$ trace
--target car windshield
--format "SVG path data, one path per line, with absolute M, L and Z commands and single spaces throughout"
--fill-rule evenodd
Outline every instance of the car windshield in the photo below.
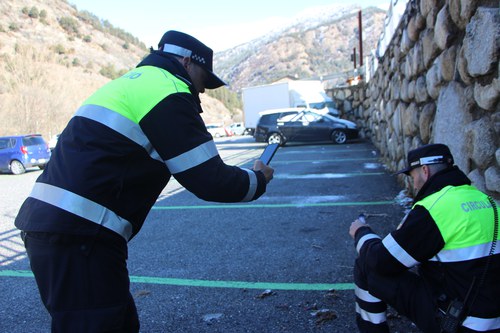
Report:
M 28 137 L 23 137 L 22 141 L 24 146 L 25 146 L 44 145 L 45 143 L 45 142 L 41 136 L 30 136 Z
M 280 114 L 278 113 L 275 114 L 265 115 L 261 117 L 261 124 L 271 124 L 275 123 L 278 118 Z
M 280 122 L 288 122 L 293 120 L 297 115 L 298 114 L 289 114 L 284 116 L 277 120 Z
M 300 121 L 305 122 L 314 122 L 319 120 L 323 117 L 322 116 L 311 112 L 305 112 L 300 119 Z
M 280 122 L 314 122 L 319 120 L 323 117 L 321 115 L 311 112 L 300 112 L 302 113 L 288 115 L 279 119 Z

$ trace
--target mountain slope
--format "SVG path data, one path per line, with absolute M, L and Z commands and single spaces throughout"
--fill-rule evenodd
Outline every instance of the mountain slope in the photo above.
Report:
M 32 133 L 41 133 L 47 140 L 53 135 L 61 132 L 79 105 L 93 92 L 111 79 L 133 68 L 149 52 L 141 42 L 131 35 L 88 12 L 79 11 L 64 0 L 1 0 L 0 5 L 0 14 L 2 18 L 0 22 L 0 110 L 2 117 L 1 135 Z M 201 95 L 205 110 L 203 116 L 209 121 L 231 123 L 230 114 L 223 104 L 206 95 Z
M 316 13 L 312 18 L 306 18 L 291 26 L 235 48 L 216 54 L 215 71 L 221 75 L 230 85 L 231 89 L 237 91 L 245 87 L 273 82 L 287 76 L 291 76 L 302 79 L 324 76 L 353 69 L 353 64 L 350 59 L 354 47 L 359 54 L 359 36 L 358 13 L 361 7 L 355 6 L 331 6 L 328 12 Z M 362 11 L 363 45 L 365 56 L 374 48 L 381 33 L 386 12 L 380 9 L 371 7 Z
M 0 44 L 0 53 L 16 55 L 16 45 L 29 45 L 38 46 L 48 51 L 52 50 L 55 55 L 46 60 L 64 65 L 70 64 L 84 67 L 91 71 L 98 71 L 103 67 L 113 64 L 117 70 L 130 69 L 147 51 L 144 45 L 139 42 L 135 45 L 110 33 L 118 30 L 105 21 L 101 21 L 87 12 L 81 12 L 63 0 L 3 0 L 0 4 L 0 15 L 2 16 Z M 96 29 L 94 23 L 100 23 L 102 31 Z M 39 15 L 29 14 L 33 11 Z M 40 15 L 45 12 L 44 18 Z
M 100 86 L 107 82 L 109 78 L 132 68 L 147 52 L 141 43 L 133 44 L 129 40 L 128 35 L 124 35 L 125 40 L 110 33 L 113 27 L 109 25 L 102 31 L 98 30 L 92 25 L 93 21 L 83 19 L 93 17 L 77 11 L 64 0 L 1 0 L 0 5 L 0 14 L 2 18 L 0 26 L 0 108 L 2 115 L 1 135 L 31 133 L 41 133 L 47 139 L 52 135 L 60 132 L 81 102 Z

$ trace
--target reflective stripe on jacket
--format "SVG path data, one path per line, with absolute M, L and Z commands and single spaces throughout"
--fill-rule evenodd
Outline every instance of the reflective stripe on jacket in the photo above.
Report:
M 101 225 L 112 230 L 128 240 L 139 231 L 148 213 L 172 175 L 188 190 L 204 200 L 220 202 L 237 202 L 254 200 L 265 192 L 266 184 L 263 173 L 224 164 L 220 157 L 217 149 L 200 116 L 201 109 L 198 97 L 194 95 L 187 74 L 177 60 L 151 54 L 135 69 L 102 87 L 83 103 L 62 133 L 50 163 L 39 178 L 30 197 L 25 201 L 16 219 L 16 225 L 20 230 L 80 234 L 93 234 Z

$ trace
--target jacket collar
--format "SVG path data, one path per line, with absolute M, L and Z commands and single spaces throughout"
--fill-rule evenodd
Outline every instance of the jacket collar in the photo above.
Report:
M 192 84 L 191 79 L 188 73 L 185 69 L 176 58 L 168 54 L 166 54 L 160 51 L 152 51 L 149 55 L 144 58 L 136 67 L 147 66 L 152 66 L 164 69 L 181 80 L 187 84 L 192 95 L 195 100 L 200 106 L 200 113 L 203 112 L 201 108 L 201 101 L 198 93 Z
M 431 176 L 427 182 L 425 183 L 417 194 L 415 198 L 415 202 L 416 202 L 430 195 L 439 191 L 445 187 L 450 185 L 453 186 L 470 185 L 471 183 L 470 179 L 456 166 L 454 166 L 440 171 L 435 174 L 436 175 Z

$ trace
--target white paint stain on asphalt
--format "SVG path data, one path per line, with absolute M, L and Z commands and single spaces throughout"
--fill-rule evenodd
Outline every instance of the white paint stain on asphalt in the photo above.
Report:
M 345 178 L 349 176 L 346 174 L 335 173 L 315 174 L 307 174 L 303 175 L 293 174 L 286 174 L 282 173 L 277 175 L 276 176 L 275 174 L 274 179 L 328 179 L 341 178 Z
M 381 175 L 385 174 L 381 172 L 379 173 L 333 173 L 311 174 L 302 174 L 304 175 L 296 174 L 289 174 L 281 173 L 274 176 L 274 179 L 335 179 L 352 177 L 363 176 L 368 176 Z
M 288 203 L 297 205 L 304 204 L 311 204 L 329 202 L 334 202 L 345 201 L 349 197 L 338 195 L 327 195 L 323 196 L 264 196 L 258 199 L 261 202 L 269 202 Z
M 378 169 L 382 167 L 382 165 L 378 163 L 364 163 L 364 168 L 367 169 Z

